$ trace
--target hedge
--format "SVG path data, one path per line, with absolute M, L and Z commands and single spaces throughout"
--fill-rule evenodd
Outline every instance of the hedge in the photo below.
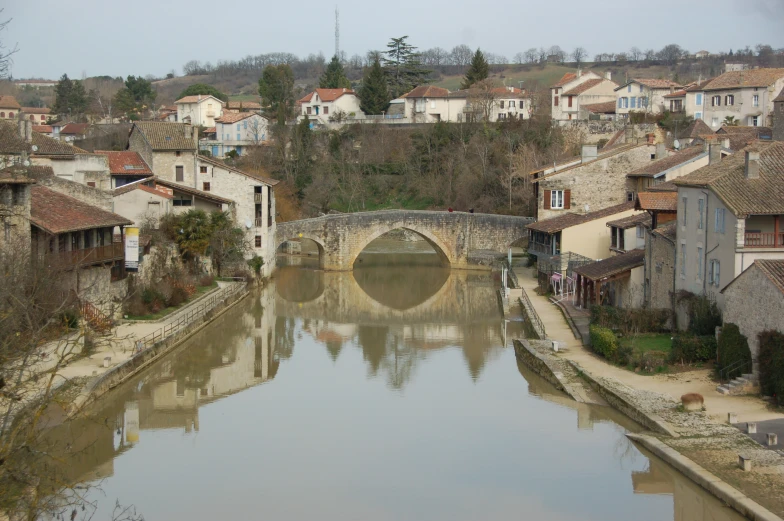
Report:
M 769 330 L 759 334 L 759 371 L 761 391 L 764 395 L 773 396 L 779 405 L 784 404 L 784 334 L 778 331 Z
M 670 310 L 664 309 L 648 309 L 644 308 L 634 309 L 619 308 L 611 306 L 592 306 L 591 311 L 591 323 L 605 328 L 621 330 L 624 334 L 635 333 L 654 333 L 670 330 L 668 325 L 672 314 Z
M 703 361 L 716 360 L 717 344 L 715 337 L 707 335 L 699 336 L 693 334 L 685 333 L 676 335 L 673 339 L 670 357 L 670 361 L 674 363 L 691 363 Z
M 607 328 L 591 324 L 589 328 L 592 349 L 599 354 L 609 360 L 614 360 L 618 349 L 618 341 L 613 331 Z
M 747 338 L 741 334 L 737 325 L 733 323 L 725 323 L 721 330 L 718 342 L 718 366 L 725 378 L 731 379 L 751 370 L 751 355 Z M 729 367 L 733 368 L 727 373 L 723 372 Z

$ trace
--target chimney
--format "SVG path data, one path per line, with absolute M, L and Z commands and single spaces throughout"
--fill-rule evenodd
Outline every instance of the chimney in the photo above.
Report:
M 30 144 L 32 143 L 32 121 L 28 120 L 25 120 L 25 129 L 24 138 L 27 143 Z
M 605 72 L 605 79 L 611 81 L 612 79 L 612 72 L 608 70 L 608 71 Z
M 192 138 L 192 132 L 193 130 L 191 125 L 187 124 L 186 123 L 185 130 L 185 136 L 188 138 Z
M 759 162 L 760 156 L 759 152 L 755 149 L 747 149 L 745 152 L 745 179 L 759 179 Z
M 730 139 L 728 138 L 724 138 L 722 141 L 722 145 L 724 149 L 730 150 L 731 149 L 730 144 Z
M 655 157 L 657 161 L 666 157 L 666 147 L 665 143 L 661 142 L 656 144 L 656 148 Z
M 581 162 L 585 163 L 586 162 L 596 159 L 598 155 L 598 145 L 582 145 L 582 157 Z
M 714 136 L 709 136 L 711 137 L 706 138 L 706 143 L 708 148 L 709 156 L 709 165 L 718 164 L 721 160 L 721 143 L 719 143 L 718 138 Z
M 674 86 L 672 85 L 671 84 L 669 88 L 670 90 L 670 94 L 673 94 L 674 92 Z

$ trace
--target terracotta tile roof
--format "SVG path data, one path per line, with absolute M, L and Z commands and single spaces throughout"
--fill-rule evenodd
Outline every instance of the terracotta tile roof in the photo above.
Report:
M 582 108 L 590 112 L 597 114 L 614 114 L 616 111 L 616 103 L 612 101 L 608 102 L 592 104 L 586 104 L 582 105 Z
M 4 96 L 0 96 L 0 108 L 7 109 L 14 109 L 19 110 L 22 108 L 17 101 L 14 96 L 6 95 L 2 95 Z
M 579 274 L 591 280 L 597 281 L 629 271 L 644 264 L 645 253 L 645 249 L 635 249 L 630 251 L 596 262 L 575 268 L 574 272 Z
M 200 155 L 198 158 L 199 161 L 205 162 L 214 166 L 225 169 L 230 171 L 262 182 L 271 186 L 277 185 L 280 181 L 264 176 L 244 171 L 226 164 L 215 159 Z
M 158 178 L 152 176 L 145 178 L 128 183 L 127 183 L 116 188 L 111 191 L 113 196 L 121 195 L 127 193 L 136 189 L 138 185 L 151 182 Z
M 155 183 L 162 186 L 200 198 L 220 204 L 234 204 L 233 200 L 221 197 L 214 194 L 176 183 L 155 178 Z
M 708 79 L 696 82 L 693 82 L 686 86 L 685 91 L 688 92 L 693 92 L 700 91 L 704 90 L 704 86 L 713 80 L 712 77 Z
M 212 126 L 214 127 L 208 127 L 203 130 L 203 133 L 206 134 L 215 134 L 216 132 L 216 127 Z
M 60 129 L 60 133 L 63 134 L 81 135 L 85 134 L 88 129 L 90 125 L 82 123 L 83 124 L 75 123 L 69 123 Z
M 137 152 L 131 151 L 106 151 L 96 150 L 94 154 L 106 155 L 108 159 L 110 175 L 153 175 L 153 173 L 142 157 Z
M 304 103 L 310 102 L 314 94 L 317 94 L 320 100 L 324 102 L 330 102 L 334 101 L 340 97 L 348 94 L 355 95 L 354 90 L 342 88 L 338 89 L 324 89 L 318 88 L 298 101 Z
M 216 118 L 215 121 L 217 123 L 224 123 L 229 124 L 238 122 L 248 118 L 257 114 L 256 112 L 224 112 L 220 118 Z
M 572 81 L 577 78 L 577 77 L 576 73 L 566 73 L 558 82 L 554 84 L 551 88 L 558 88 Z
M 635 203 L 635 209 L 640 210 L 649 210 L 673 212 L 677 211 L 677 205 L 678 197 L 677 192 L 662 191 L 658 192 L 649 192 L 638 192 Z
M 259 102 L 251 101 L 229 101 L 227 105 L 227 109 L 237 109 L 260 110 L 262 105 Z
M 676 223 L 672 221 L 672 223 L 665 225 L 657 227 L 652 233 L 661 236 L 670 240 L 674 242 L 677 237 L 677 232 Z
M 701 136 L 708 135 L 713 133 L 712 129 L 701 119 L 695 119 L 686 129 L 684 132 L 683 137 L 692 138 L 697 138 Z
M 624 229 L 635 227 L 640 224 L 647 227 L 650 227 L 652 223 L 652 218 L 650 214 L 646 212 L 640 213 L 623 218 L 606 222 L 607 226 L 610 227 L 610 226 Z
M 585 214 L 567 213 L 559 216 L 529 224 L 525 228 L 550 234 L 558 232 L 570 227 L 635 209 L 633 201 L 620 204 Z
M 756 214 L 784 214 L 784 142 L 773 142 L 757 141 L 744 150 L 756 150 L 760 153 L 759 177 L 754 179 L 745 179 L 745 153 L 740 152 L 725 158 L 717 164 L 709 165 L 673 181 L 677 186 L 710 188 L 736 216 L 741 217 Z
M 784 87 L 781 92 L 778 95 L 773 101 L 776 102 L 784 102 Z
M 132 130 L 137 129 L 151 146 L 153 150 L 196 150 L 196 144 L 193 137 L 187 136 L 187 131 L 195 132 L 194 127 L 183 123 L 156 121 L 136 121 Z
M 44 134 L 50 134 L 54 131 L 51 125 L 33 125 L 32 127 L 32 131 Z
M 659 183 L 648 187 L 647 191 L 664 192 L 677 192 L 677 186 L 672 182 L 665 182 Z
M 139 190 L 161 197 L 168 199 L 173 199 L 173 195 L 167 191 L 157 190 L 155 187 L 155 177 L 150 177 L 120 186 L 112 191 L 112 195 L 115 196 L 121 195 L 135 190 Z
M 608 158 L 634 149 L 638 147 L 648 146 L 644 144 L 637 145 L 631 144 L 619 143 L 608 147 L 607 145 L 599 151 L 597 158 L 586 162 L 582 162 L 579 157 L 560 163 L 565 164 L 580 161 L 572 165 L 544 175 L 534 179 L 530 182 L 536 183 L 564 173 L 580 167 L 600 161 Z M 544 169 L 550 168 L 550 166 L 545 166 L 544 168 L 531 173 L 541 172 Z
M 615 89 L 616 91 L 621 89 L 625 87 L 631 83 L 638 83 L 652 89 L 668 89 L 672 87 L 676 89 L 680 89 L 684 88 L 681 85 L 670 80 L 664 79 L 635 78 L 620 86 Z
M 428 85 L 422 85 L 401 96 L 403 98 L 444 98 L 449 97 L 450 91 L 444 88 Z
M 31 144 L 26 143 L 24 139 L 19 136 L 17 122 L 5 120 L 0 120 L 0 153 L 16 155 L 26 152 L 34 155 L 43 156 L 72 156 L 77 153 L 84 153 L 84 151 L 68 144 L 54 139 L 37 132 L 32 132 L 32 145 L 38 147 L 36 151 L 32 152 Z
M 578 85 L 566 92 L 561 95 L 565 96 L 575 96 L 580 94 L 600 84 L 605 80 L 602 78 L 596 78 L 594 79 L 590 79 Z
M 201 94 L 203 95 L 196 95 L 186 96 L 175 101 L 175 104 L 179 104 L 196 103 L 210 99 L 217 101 L 222 105 L 224 105 L 223 101 L 211 95 Z
M 525 91 L 515 87 L 498 87 L 490 89 L 492 93 L 500 97 L 505 98 L 513 98 L 517 99 L 522 97 L 526 95 Z
M 772 85 L 779 79 L 784 77 L 784 68 L 766 68 L 764 69 L 757 69 L 727 72 L 714 79 L 704 86 L 705 91 L 719 90 L 749 87 L 768 87 Z
M 655 177 L 662 174 L 671 169 L 693 161 L 707 154 L 700 145 L 686 148 L 676 153 L 662 159 L 656 160 L 642 167 L 627 174 L 627 177 Z
M 773 284 L 784 294 L 784 260 L 759 259 L 754 262 L 762 273 L 766 275 Z
M 666 94 L 663 98 L 674 98 L 685 97 L 687 92 L 685 91 L 687 90 L 680 90 L 674 92 L 670 94 Z
M 21 109 L 23 113 L 30 114 L 49 114 L 51 113 L 51 109 L 44 107 L 22 107 Z
M 133 224 L 130 220 L 118 215 L 87 204 L 79 200 L 39 185 L 34 185 L 31 189 L 31 223 L 37 227 L 49 233 L 54 234 L 104 227 L 109 227 Z

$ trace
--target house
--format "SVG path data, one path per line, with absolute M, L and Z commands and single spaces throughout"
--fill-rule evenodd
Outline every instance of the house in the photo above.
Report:
M 592 71 L 585 74 L 578 70 L 576 75 L 567 74 L 555 85 L 551 89 L 551 95 L 553 103 L 552 110 L 552 119 L 557 121 L 580 120 L 585 120 L 589 119 L 591 112 L 586 106 L 596 109 L 596 105 L 615 101 L 615 95 L 614 90 L 618 85 L 610 79 L 612 74 L 608 71 L 603 78 Z
M 668 106 L 665 96 L 683 88 L 682 86 L 672 81 L 664 79 L 651 79 L 637 78 L 630 81 L 614 89 L 616 97 L 616 112 L 619 117 L 627 118 L 630 112 L 636 112 L 654 114 L 659 114 L 667 110 Z
M 246 152 L 247 147 L 258 146 L 269 139 L 268 119 L 255 112 L 230 112 L 226 111 L 221 117 L 216 119 L 212 139 L 208 138 L 200 141 L 200 149 L 210 151 L 212 157 L 222 157 L 232 150 L 241 155 Z
M 553 166 L 549 166 L 530 172 L 532 184 L 537 201 L 537 219 L 542 220 L 568 212 L 587 213 L 625 202 L 633 202 L 637 183 L 627 179 L 627 173 L 634 171 L 657 159 L 657 147 L 652 144 L 632 145 L 620 143 L 603 149 L 599 154 L 596 145 L 583 145 L 581 157 Z M 658 147 L 658 153 L 665 157 L 669 152 L 663 147 Z
M 49 137 L 53 137 L 53 130 L 51 125 L 32 125 L 32 131 Z
M 754 372 L 758 372 L 759 334 L 769 330 L 784 332 L 784 275 L 784 260 L 767 260 L 757 259 L 721 291 L 725 302 L 723 314 L 724 323 L 735 323 L 743 335 L 747 338 L 752 357 Z
M 174 213 L 181 213 L 186 212 L 191 209 L 200 209 L 206 212 L 223 211 L 229 211 L 236 220 L 234 205 L 234 201 L 217 195 L 209 191 L 205 191 L 164 180 L 155 177 L 141 182 L 159 191 L 168 193 L 172 196 L 171 205 L 171 211 Z
M 709 82 L 703 87 L 706 98 L 705 102 L 704 119 L 712 128 L 717 129 L 730 117 L 741 124 L 754 127 L 761 126 L 772 127 L 772 121 L 774 100 L 784 87 L 784 68 L 775 69 L 767 68 L 726 72 Z
M 774 112 L 772 134 L 772 139 L 779 141 L 784 141 L 784 88 L 774 100 Z
M 758 141 L 742 151 L 675 180 L 678 189 L 677 259 L 676 289 L 700 295 L 714 295 L 720 309 L 724 309 L 724 297 L 720 292 L 728 283 L 758 259 L 784 259 L 784 233 L 781 228 L 781 217 L 784 212 L 784 142 L 768 142 Z
M 664 143 L 657 144 L 657 157 L 662 157 L 626 174 L 627 179 L 632 183 L 634 193 L 640 193 L 657 184 L 671 181 L 709 164 L 712 156 L 714 162 L 719 161 L 729 151 L 723 151 L 721 145 L 716 139 L 707 141 L 703 146 L 686 147 L 682 150 L 667 155 L 664 149 Z
M 29 120 L 33 122 L 33 125 L 43 125 L 47 123 L 51 116 L 51 109 L 44 107 L 22 107 L 21 111 Z
M 531 109 L 530 100 L 527 96 L 525 91 L 521 89 L 509 86 L 506 86 L 489 89 L 494 101 L 490 121 L 500 121 L 506 119 L 529 119 L 531 115 Z
M 645 253 L 643 271 L 643 302 L 650 309 L 672 309 L 672 297 L 675 291 L 676 237 L 675 222 L 677 214 L 677 187 L 673 184 L 668 182 L 651 187 L 648 191 L 639 193 L 635 203 L 635 209 L 646 211 L 651 218 L 651 226 L 645 230 Z
M 696 120 L 702 120 L 704 112 L 704 86 L 712 80 L 701 80 L 687 85 L 682 89 L 677 90 L 664 96 L 666 108 L 671 112 L 678 113 L 683 113 L 694 118 Z
M 191 124 L 153 121 L 138 121 L 133 124 L 129 139 L 129 150 L 138 153 L 146 164 L 158 178 L 188 186 L 195 187 L 197 182 L 196 171 L 196 160 L 198 145 L 198 130 Z
M 696 52 L 695 55 L 694 55 L 696 59 L 703 59 L 710 56 L 710 52 L 705 50 L 703 50 Z
M 59 139 L 68 142 L 80 141 L 84 139 L 91 125 L 83 123 L 68 123 L 60 128 L 58 133 Z
M 361 118 L 365 116 L 360 107 L 360 100 L 353 90 L 344 88 L 332 89 L 325 89 L 317 88 L 299 100 L 300 110 L 300 119 L 305 118 L 317 124 L 326 124 L 332 122 L 338 122 L 357 117 Z
M 724 125 L 715 132 L 716 137 L 724 143 L 726 147 L 732 150 L 741 150 L 754 141 L 759 140 L 768 140 L 772 139 L 772 128 L 768 127 L 738 126 L 728 126 Z
M 192 95 L 184 97 L 174 102 L 177 108 L 177 116 L 176 121 L 197 126 L 210 127 L 215 125 L 215 119 L 221 116 L 225 103 L 221 100 L 211 95 Z
M 585 119 L 592 120 L 614 120 L 616 113 L 616 103 L 614 99 L 611 101 L 592 104 L 585 104 L 581 105 L 581 109 L 585 112 Z
M 633 250 L 592 263 L 574 268 L 576 295 L 576 300 L 581 307 L 587 308 L 593 305 L 605 305 L 629 308 L 638 308 L 643 306 L 643 271 L 645 253 L 645 249 L 631 249 Z
M 0 120 L 15 120 L 21 110 L 21 107 L 14 96 L 6 95 L 2 95 L 0 98 Z
M 109 167 L 109 171 L 111 178 L 111 190 L 129 183 L 150 177 L 154 174 L 138 152 L 128 150 L 126 151 L 108 151 L 96 150 L 95 153 L 106 156 L 108 160 Z
M 232 101 L 230 100 L 224 108 L 224 112 L 257 112 L 261 111 L 261 104 L 256 101 Z

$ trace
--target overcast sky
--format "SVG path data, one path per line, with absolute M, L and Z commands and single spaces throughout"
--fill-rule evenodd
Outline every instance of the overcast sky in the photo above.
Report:
M 310 0 L 287 1 L 235 0 L 224 2 L 201 0 L 137 0 L 128 3 L 115 0 L 6 0 L 2 16 L 13 20 L 0 36 L 5 47 L 19 46 L 12 70 L 15 78 L 40 77 L 56 80 L 63 72 L 73 77 L 104 75 L 162 75 L 173 69 L 180 75 L 183 63 L 193 59 L 212 62 L 277 51 L 290 52 L 301 56 L 321 52 L 328 57 L 334 53 L 334 3 Z M 784 0 L 748 0 L 670 1 L 633 3 L 604 0 L 521 1 L 517 0 L 397 0 L 389 3 L 370 0 L 341 0 L 338 4 L 340 11 L 341 49 L 350 55 L 384 47 L 389 38 L 409 35 L 409 41 L 421 49 L 438 46 L 448 49 L 462 43 L 508 57 L 532 47 L 559 45 L 568 52 L 578 45 L 587 48 L 591 59 L 597 52 L 623 52 L 633 46 L 657 49 L 674 42 L 692 52 L 704 49 L 715 52 L 767 43 L 778 49 L 784 47 Z

